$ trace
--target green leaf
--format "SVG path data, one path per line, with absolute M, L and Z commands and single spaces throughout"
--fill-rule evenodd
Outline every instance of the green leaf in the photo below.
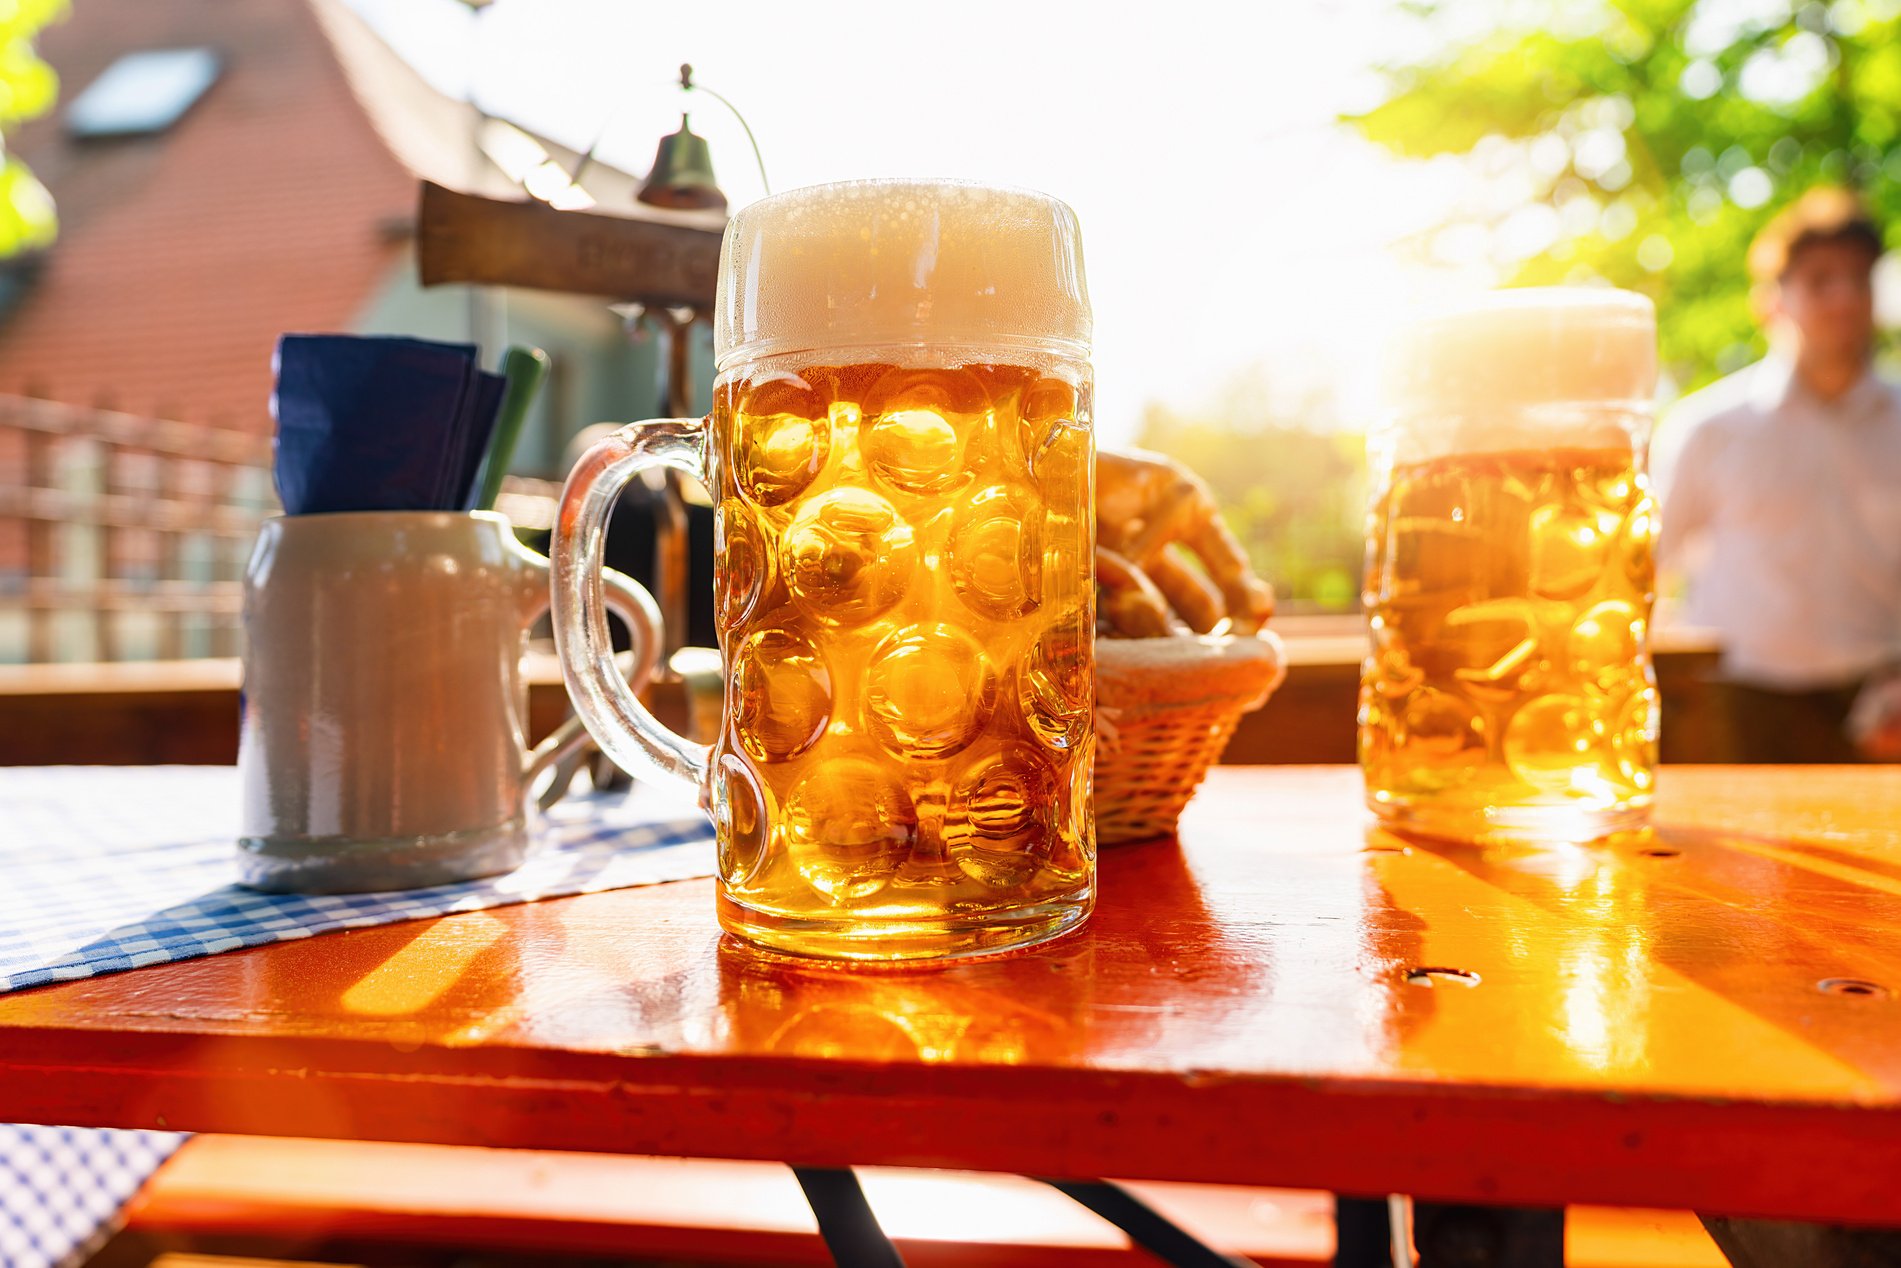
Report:
M 1614 239 L 1589 229 L 1513 266 L 1503 281 L 1560 282 L 1597 278 L 1652 294 L 1658 302 L 1663 361 L 1679 382 L 1693 387 L 1760 351 L 1744 264 L 1749 240 L 1779 205 L 1816 182 L 1853 180 L 1889 224 L 1901 208 L 1901 14 L 1869 22 L 1852 35 L 1827 31 L 1835 69 L 1802 100 L 1784 104 L 1752 100 L 1737 89 L 1740 70 L 1759 49 L 1775 48 L 1816 23 L 1785 16 L 1739 28 L 1726 47 L 1689 53 L 1684 34 L 1701 7 L 1718 0 L 1609 0 L 1611 23 L 1598 37 L 1571 40 L 1540 30 L 1521 5 L 1498 0 L 1493 33 L 1461 46 L 1442 49 L 1416 63 L 1386 68 L 1391 93 L 1381 105 L 1346 122 L 1403 159 L 1467 154 L 1489 135 L 1529 141 L 1552 132 L 1574 134 L 1613 101 L 1627 104 L 1626 156 L 1632 170 L 1628 187 L 1598 190 L 1605 202 L 1623 202 L 1637 218 L 1630 232 Z M 1775 183 L 1767 205 L 1743 208 L 1728 197 L 1729 177 L 1746 165 L 1763 166 Z M 1705 57 L 1724 75 L 1724 88 L 1703 100 L 1682 92 L 1685 68 Z M 1652 238 L 1668 244 L 1670 264 L 1659 272 L 1644 267 L 1637 253 Z M 1685 158 L 1698 151 L 1709 156 L 1695 171 Z M 1551 200 L 1560 180 L 1532 196 Z
M 8 159 L 0 170 L 0 259 L 27 250 L 42 249 L 52 244 L 56 233 L 55 209 L 50 193 L 19 160 Z
M 7 126 L 48 112 L 55 102 L 59 82 L 55 73 L 36 53 L 31 40 L 46 24 L 64 17 L 68 10 L 65 0 L 0 0 L 0 126 Z M 9 156 L 0 142 L 0 259 L 51 245 L 56 232 L 55 207 L 49 192 L 20 161 Z
M 35 55 L 30 44 L 17 41 L 0 49 L 0 125 L 8 125 L 41 115 L 51 108 L 57 95 L 58 79 L 52 68 Z

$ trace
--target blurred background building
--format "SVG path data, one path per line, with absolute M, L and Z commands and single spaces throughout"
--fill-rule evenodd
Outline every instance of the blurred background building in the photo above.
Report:
M 602 205 L 628 203 L 656 137 L 678 121 L 674 68 L 689 59 L 745 102 L 780 187 L 866 175 L 941 173 L 1047 187 L 1083 218 L 1097 318 L 1097 427 L 1103 442 L 1174 452 L 1204 474 L 1288 612 L 1351 614 L 1357 606 L 1364 494 L 1360 437 L 1374 412 L 1380 336 L 1418 306 L 1499 283 L 1610 283 L 1659 300 L 1667 401 L 1760 355 L 1744 260 L 1747 240 L 1779 206 L 1818 181 L 1858 188 L 1887 223 L 1901 213 L 1901 0 L 1464 0 L 1314 0 L 1248 9 L 1191 3 L 1137 41 L 1114 20 L 977 0 L 954 31 L 901 12 L 875 23 L 788 23 L 769 0 L 658 9 L 603 0 L 502 0 L 476 14 L 457 0 L 34 0 L 0 23 L 36 39 L 59 84 L 6 59 L 0 133 L 56 200 L 58 223 L 16 161 L 0 174 L 0 423 L 0 659 L 229 652 L 234 567 L 269 491 L 259 480 L 271 341 L 284 329 L 346 329 L 541 343 L 556 365 L 521 452 L 523 474 L 553 476 L 566 440 L 583 424 L 656 412 L 661 358 L 598 299 L 417 287 L 410 236 L 418 177 L 495 196 L 560 196 L 543 182 L 604 141 L 583 182 Z M 1029 46 L 1065 48 L 1065 73 L 1020 78 L 1008 93 L 930 90 L 993 58 L 999 28 Z M 695 115 L 735 208 L 762 194 L 730 118 Z M 160 444 L 46 444 L 21 438 L 106 432 L 95 406 L 182 421 Z M 72 591 L 95 576 L 125 619 L 74 615 Z M 228 509 L 211 529 L 182 511 L 143 509 L 210 498 Z M 1896 324 L 1892 259 L 1878 270 L 1883 324 Z M 786 90 L 786 66 L 851 68 Z M 78 515 L 108 493 L 128 498 L 103 525 Z M 692 363 L 702 391 L 709 369 L 703 340 Z
M 41 33 L 38 48 L 63 85 L 58 106 L 10 131 L 7 145 L 57 200 L 58 235 L 49 245 L 0 259 L 0 660 L 146 659 L 235 653 L 236 585 L 257 519 L 273 502 L 267 471 L 272 347 L 282 331 L 390 332 L 481 343 L 492 363 L 505 339 L 546 348 L 554 365 L 517 450 L 517 471 L 552 477 L 576 429 L 658 403 L 657 356 L 603 302 L 543 292 L 418 286 L 412 241 L 419 179 L 494 197 L 517 197 L 548 162 L 571 171 L 580 155 L 437 91 L 339 0 L 83 0 Z M 631 203 L 639 181 L 598 161 L 581 181 L 600 202 Z M 703 347 L 695 368 L 711 373 Z

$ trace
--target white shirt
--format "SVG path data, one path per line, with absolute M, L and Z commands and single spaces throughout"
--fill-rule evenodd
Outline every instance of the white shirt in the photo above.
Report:
M 1901 662 L 1901 393 L 1871 372 L 1836 400 L 1825 402 L 1798 382 L 1789 363 L 1774 355 L 1686 399 L 1674 412 L 1654 456 L 1661 515 L 1659 564 L 1690 575 L 1689 619 L 1720 634 L 1727 678 L 1769 687 L 1799 689 L 1846 685 L 1885 663 Z

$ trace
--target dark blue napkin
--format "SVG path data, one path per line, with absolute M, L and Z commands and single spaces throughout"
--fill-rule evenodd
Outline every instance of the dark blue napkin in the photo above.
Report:
M 460 499 L 457 509 L 473 509 L 480 492 L 482 460 L 489 450 L 506 385 L 506 379 L 501 375 L 477 371 L 470 407 L 467 412 L 468 435 L 459 442 L 458 451 L 463 457 L 450 490 Z
M 476 476 L 494 426 L 504 380 L 479 370 L 475 345 L 440 343 L 405 337 L 290 334 L 280 338 L 276 355 L 274 478 L 286 514 L 390 510 L 466 510 L 474 503 Z

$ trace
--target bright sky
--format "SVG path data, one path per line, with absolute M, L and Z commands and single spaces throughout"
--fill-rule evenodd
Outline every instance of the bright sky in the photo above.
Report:
M 1241 378 L 1296 395 L 1322 376 L 1339 383 L 1353 412 L 1364 407 L 1368 348 L 1430 281 L 1385 250 L 1395 240 L 1432 224 L 1457 191 L 1458 176 L 1442 166 L 1394 164 L 1330 122 L 1338 110 L 1368 103 L 1378 88 L 1370 63 L 1408 51 L 1421 35 L 1391 0 L 1173 0 L 1165 4 L 968 0 L 936 5 L 807 0 L 725 0 L 718 4 L 569 0 L 501 0 L 476 18 L 456 0 L 350 0 L 439 87 L 579 149 L 606 127 L 603 158 L 641 172 L 685 103 L 712 146 L 719 178 L 735 208 L 763 193 L 743 132 L 715 101 L 673 87 L 681 61 L 693 63 L 697 81 L 733 100 L 754 128 L 775 190 L 840 179 L 893 175 L 952 176 L 1045 189 L 1078 210 L 1096 322 L 1097 425 L 1105 443 L 1126 442 L 1150 400 L 1190 409 L 1216 401 Z

